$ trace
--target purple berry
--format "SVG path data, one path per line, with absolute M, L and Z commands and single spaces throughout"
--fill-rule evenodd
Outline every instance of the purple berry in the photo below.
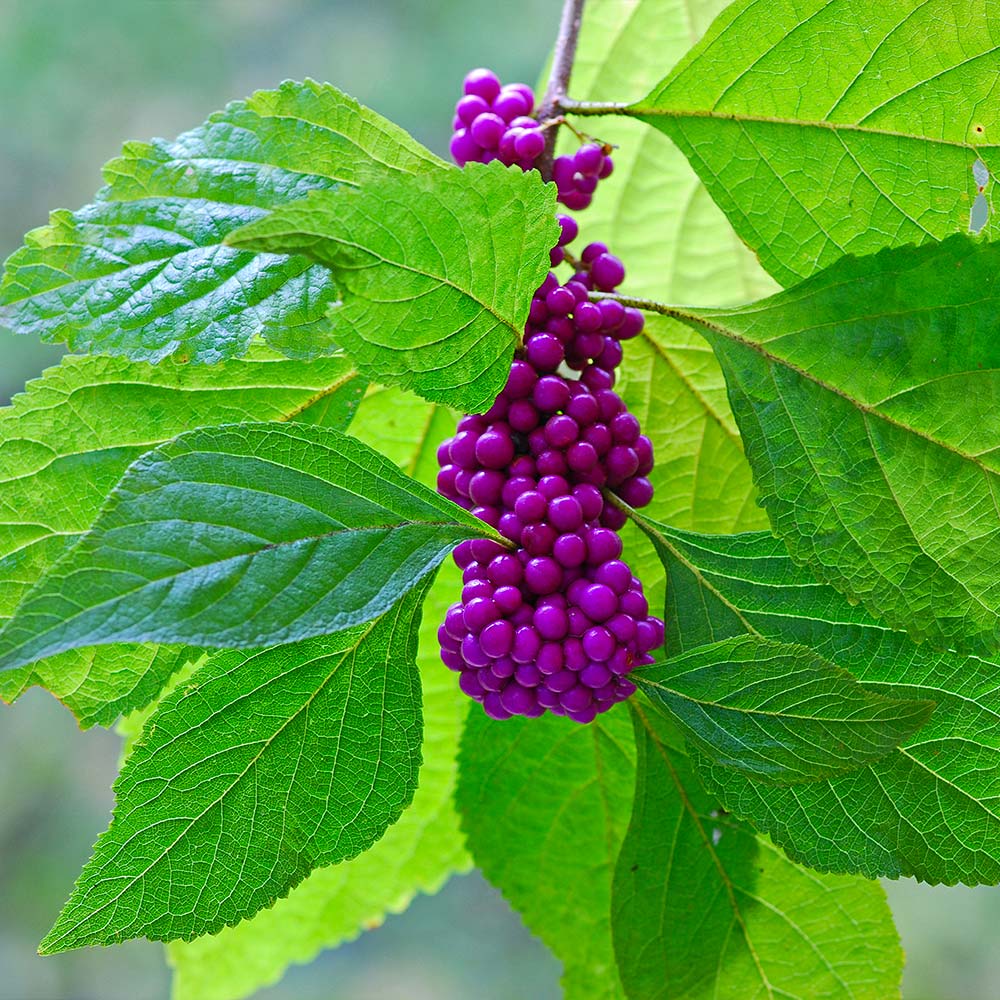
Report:
M 495 658 L 505 656 L 510 652 L 513 643 L 514 629 L 510 622 L 502 618 L 486 626 L 479 635 L 479 642 L 484 652 L 489 656 Z
M 518 663 L 524 663 L 533 662 L 541 645 L 541 640 L 536 630 L 531 625 L 524 625 L 516 628 L 510 656 Z
M 603 622 L 612 616 L 618 609 L 618 597 L 611 588 L 603 584 L 593 583 L 586 588 L 581 596 L 580 605 L 581 610 L 594 622 Z
M 570 398 L 569 389 L 564 379 L 554 375 L 548 375 L 539 379 L 533 389 L 533 400 L 536 407 L 541 411 L 552 412 L 563 409 L 569 404 Z
M 469 72 L 463 80 L 463 90 L 466 95 L 476 95 L 491 104 L 500 93 L 501 89 L 500 81 L 492 71 L 484 68 L 478 68 Z
M 548 556 L 539 556 L 529 560 L 526 564 L 524 571 L 526 587 L 533 593 L 541 595 L 550 594 L 558 590 L 562 583 L 563 577 L 563 571 L 559 564 L 552 558 Z

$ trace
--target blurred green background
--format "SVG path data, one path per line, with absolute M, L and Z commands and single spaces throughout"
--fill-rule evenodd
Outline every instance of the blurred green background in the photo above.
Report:
M 559 0 L 423 0 L 369 0 L 364 5 L 337 0 L 0 0 L 0 259 L 16 249 L 25 230 L 44 223 L 50 208 L 80 206 L 100 184 L 100 167 L 126 139 L 176 135 L 230 100 L 289 77 L 329 80 L 394 120 L 441 154 L 446 154 L 452 108 L 464 74 L 472 65 L 489 64 L 506 80 L 535 81 L 558 22 Z M 159 945 L 143 942 L 40 959 L 34 949 L 52 921 L 110 812 L 120 741 L 105 731 L 79 732 L 70 715 L 44 693 L 34 690 L 13 708 L 0 710 L 0 865 L 0 1000 L 165 1000 L 170 982 Z M 454 879 L 436 898 L 419 898 L 406 914 L 309 966 L 293 969 L 281 984 L 257 994 L 263 1000 L 545 1000 L 558 997 L 559 967 L 490 886 L 472 875 Z M 901 882 L 886 884 L 907 953 L 905 1000 L 993 1000 L 1000 997 L 1000 950 L 993 945 L 994 928 L 1000 926 L 1000 890 L 932 888 Z M 60 350 L 0 331 L 0 404 L 60 355 Z

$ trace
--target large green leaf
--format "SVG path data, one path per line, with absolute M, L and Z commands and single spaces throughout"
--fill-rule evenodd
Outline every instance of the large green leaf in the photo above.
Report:
M 770 834 L 794 858 L 820 870 L 858 872 L 868 876 L 914 876 L 929 882 L 997 883 L 1000 879 L 1000 819 L 996 791 L 1000 784 L 1000 696 L 996 690 L 1000 663 L 931 649 L 889 629 L 791 561 L 782 543 L 766 533 L 708 537 L 648 523 L 668 568 L 667 651 L 672 656 L 730 636 L 757 634 L 774 640 L 805 645 L 850 671 L 867 689 L 898 698 L 934 700 L 937 707 L 921 731 L 892 754 L 857 771 L 831 780 L 780 788 L 749 781 L 732 770 L 700 762 L 701 773 L 728 809 Z
M 764 506 L 795 559 L 809 562 L 824 579 L 917 639 L 991 654 L 1000 644 L 1000 513 L 996 498 L 1000 434 L 1000 344 L 996 334 L 1000 247 L 958 235 L 942 243 L 886 250 L 866 259 L 847 258 L 787 292 L 738 309 L 680 311 L 683 318 L 705 334 L 720 360 Z
M 325 310 L 338 296 L 328 271 L 303 258 L 242 252 L 223 245 L 226 235 L 278 206 L 303 198 L 309 190 L 356 186 L 369 178 L 435 171 L 445 165 L 396 126 L 330 86 L 306 80 L 235 102 L 174 142 L 131 143 L 105 169 L 105 184 L 92 204 L 75 213 L 55 211 L 48 225 L 27 234 L 26 245 L 7 261 L 0 291 L 0 324 L 81 350 L 153 360 L 177 353 L 194 361 L 212 362 L 244 353 L 251 340 L 259 335 L 292 357 L 328 353 L 333 345 Z
M 999 50 L 987 0 L 894 0 L 890 3 L 863 3 L 856 0 L 739 0 L 721 14 L 698 45 L 648 96 L 626 109 L 666 133 L 685 153 L 715 199 L 770 273 L 786 286 L 848 254 L 869 254 L 883 247 L 939 240 L 970 228 L 970 210 L 979 186 L 971 168 L 978 161 L 991 172 L 1000 169 Z M 995 222 L 987 221 L 986 234 L 995 232 Z
M 289 964 L 311 961 L 323 949 L 332 948 L 381 923 L 387 914 L 402 912 L 418 892 L 436 892 L 452 872 L 467 870 L 471 862 L 466 852 L 453 797 L 457 774 L 458 745 L 468 701 L 440 660 L 436 629 L 460 585 L 460 574 L 449 561 L 438 576 L 424 604 L 417 659 L 423 698 L 423 758 L 413 802 L 379 841 L 355 859 L 316 870 L 287 896 L 251 920 L 191 942 L 175 942 L 168 947 L 169 960 L 175 971 L 173 1000 L 238 1000 L 277 980 Z
M 794 865 L 768 841 L 721 811 L 700 786 L 687 759 L 675 752 L 641 710 L 635 711 L 638 758 L 634 811 L 615 871 L 613 912 L 615 949 L 627 995 L 635 1000 L 709 1000 L 720 997 L 879 1000 L 898 995 L 903 957 L 882 888 L 859 877 L 819 875 Z
M 335 430 L 296 423 L 248 423 L 195 430 L 139 458 L 128 470 L 95 525 L 26 598 L 0 635 L 0 669 L 18 666 L 67 649 L 118 642 L 188 643 L 196 646 L 254 648 L 334 632 L 375 618 L 436 567 L 463 537 L 501 537 L 481 521 L 406 476 L 380 454 Z
M 305 420 L 342 428 L 350 419 L 364 389 L 351 364 L 342 356 L 307 363 L 286 360 L 257 348 L 246 358 L 208 369 L 165 361 L 156 366 L 103 357 L 67 357 L 0 412 L 0 622 L 9 618 L 25 595 L 94 521 L 107 495 L 132 461 L 148 449 L 196 426 L 244 420 Z M 127 712 L 151 701 L 176 666 L 171 652 L 148 647 L 115 646 L 68 652 L 26 668 L 0 673 L 0 698 L 12 702 L 28 687 L 40 683 L 61 699 L 85 726 L 111 723 L 120 712 Z
M 381 923 L 387 914 L 402 912 L 418 892 L 435 892 L 452 872 L 467 870 L 470 864 L 453 798 L 457 775 L 457 752 L 469 704 L 452 673 L 441 664 L 437 631 L 447 609 L 461 589 L 460 575 L 451 560 L 445 560 L 425 601 L 419 633 L 418 663 L 423 697 L 423 761 L 413 802 L 379 842 L 355 859 L 315 871 L 286 897 L 248 922 L 192 942 L 175 942 L 168 947 L 168 958 L 175 971 L 173 1000 L 238 1000 L 277 980 L 288 965 L 312 960 L 321 950 L 334 947 Z M 412 477 L 431 485 L 436 475 L 435 443 L 454 429 L 454 416 L 446 409 L 394 388 L 373 387 L 362 401 L 350 433 L 378 447 Z
M 479 707 L 473 705 L 462 744 L 457 798 L 473 859 L 535 932 L 563 963 L 565 1000 L 620 1000 L 623 995 L 613 956 L 610 914 L 612 874 L 631 808 L 635 759 L 634 741 L 625 708 L 615 709 L 586 726 L 550 714 L 538 719 L 515 718 L 501 723 L 488 719 Z
M 414 661 L 421 600 L 427 587 L 417 587 L 379 619 L 340 633 L 258 652 L 223 651 L 212 657 L 155 709 L 115 785 L 117 805 L 111 826 L 99 839 L 67 905 L 39 949 L 50 954 L 90 944 L 107 944 L 142 935 L 157 940 L 189 939 L 240 921 L 284 896 L 315 867 L 353 858 L 374 843 L 410 802 L 417 783 L 421 737 L 420 684 Z
M 630 674 L 642 690 L 679 725 L 688 741 L 716 765 L 734 770 L 743 777 L 780 785 L 816 780 L 851 771 L 887 755 L 925 724 L 934 703 L 893 699 L 867 691 L 848 672 L 804 646 L 776 642 L 751 633 L 698 647 Z
M 361 372 L 374 381 L 409 387 L 426 398 L 473 412 L 487 410 L 505 383 L 515 345 L 520 343 L 533 294 L 549 270 L 549 250 L 557 241 L 554 186 L 543 184 L 537 173 L 508 169 L 498 163 L 421 175 L 388 177 L 358 191 L 313 192 L 307 199 L 278 210 L 228 237 L 228 244 L 264 252 L 303 254 L 329 268 L 343 293 L 343 302 L 331 307 L 329 315 L 335 339 L 353 356 Z

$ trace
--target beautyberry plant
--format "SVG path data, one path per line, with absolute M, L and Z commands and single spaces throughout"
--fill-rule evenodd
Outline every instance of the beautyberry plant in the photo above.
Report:
M 177 140 L 127 144 L 90 206 L 56 213 L 4 265 L 0 321 L 74 351 L 0 413 L 0 697 L 11 703 L 33 684 L 48 688 L 87 726 L 120 723 L 130 739 L 113 818 L 41 948 L 44 954 L 142 936 L 167 942 L 178 1000 L 240 999 L 476 863 L 563 963 L 567 998 L 832 997 L 883 999 L 898 994 L 903 959 L 878 877 L 1000 884 L 998 672 L 1000 659 L 1000 515 L 997 510 L 1000 368 L 991 192 L 998 156 L 997 53 L 986 8 L 944 0 L 859 5 L 845 0 L 566 1 L 544 92 L 472 69 L 455 106 L 450 165 L 330 84 L 288 82 L 232 104 Z

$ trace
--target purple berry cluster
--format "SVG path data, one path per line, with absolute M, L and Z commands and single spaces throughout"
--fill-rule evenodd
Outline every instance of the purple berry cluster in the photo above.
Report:
M 517 350 L 506 385 L 487 412 L 461 417 L 454 436 L 438 447 L 438 491 L 496 528 L 515 548 L 482 539 L 459 544 L 453 556 L 463 572 L 462 599 L 451 606 L 438 634 L 443 662 L 458 673 L 461 688 L 495 719 L 555 713 L 585 724 L 636 690 L 628 675 L 635 666 L 652 662 L 651 652 L 664 643 L 663 621 L 650 615 L 642 586 L 621 557 L 624 513 L 601 492 L 610 491 L 635 508 L 652 500 L 653 445 L 613 388 L 625 341 L 642 332 L 643 315 L 613 299 L 591 300 L 591 292 L 613 292 L 625 278 L 625 267 L 602 243 L 588 243 L 577 258 L 569 248 L 579 234 L 574 218 L 559 215 L 560 239 L 549 255 L 553 268 L 568 262 L 574 271 L 563 283 L 552 271 L 534 294 L 521 348 Z M 519 84 L 504 88 L 490 71 L 476 69 L 465 78 L 465 95 L 458 103 L 452 151 L 458 163 L 498 158 L 528 171 L 539 154 L 521 156 L 516 147 L 529 128 L 521 122 L 522 104 L 503 98 L 516 92 L 531 106 L 534 96 Z M 555 160 L 560 201 L 572 208 L 586 208 L 598 180 L 612 172 L 605 148 L 588 143 L 576 155 Z
M 589 207 L 598 182 L 611 175 L 613 168 L 613 161 L 609 154 L 610 148 L 591 143 L 585 143 L 573 155 L 563 155 L 556 158 L 553 164 L 552 179 L 557 188 L 557 200 L 571 210 L 581 210 Z
M 490 163 L 497 158 L 506 165 L 517 165 L 525 171 L 532 169 L 546 146 L 540 123 L 530 116 L 534 109 L 535 97 L 531 87 L 518 83 L 502 86 L 497 76 L 487 69 L 475 69 L 466 76 L 463 87 L 464 95 L 456 104 L 450 152 L 460 167 L 470 162 Z

